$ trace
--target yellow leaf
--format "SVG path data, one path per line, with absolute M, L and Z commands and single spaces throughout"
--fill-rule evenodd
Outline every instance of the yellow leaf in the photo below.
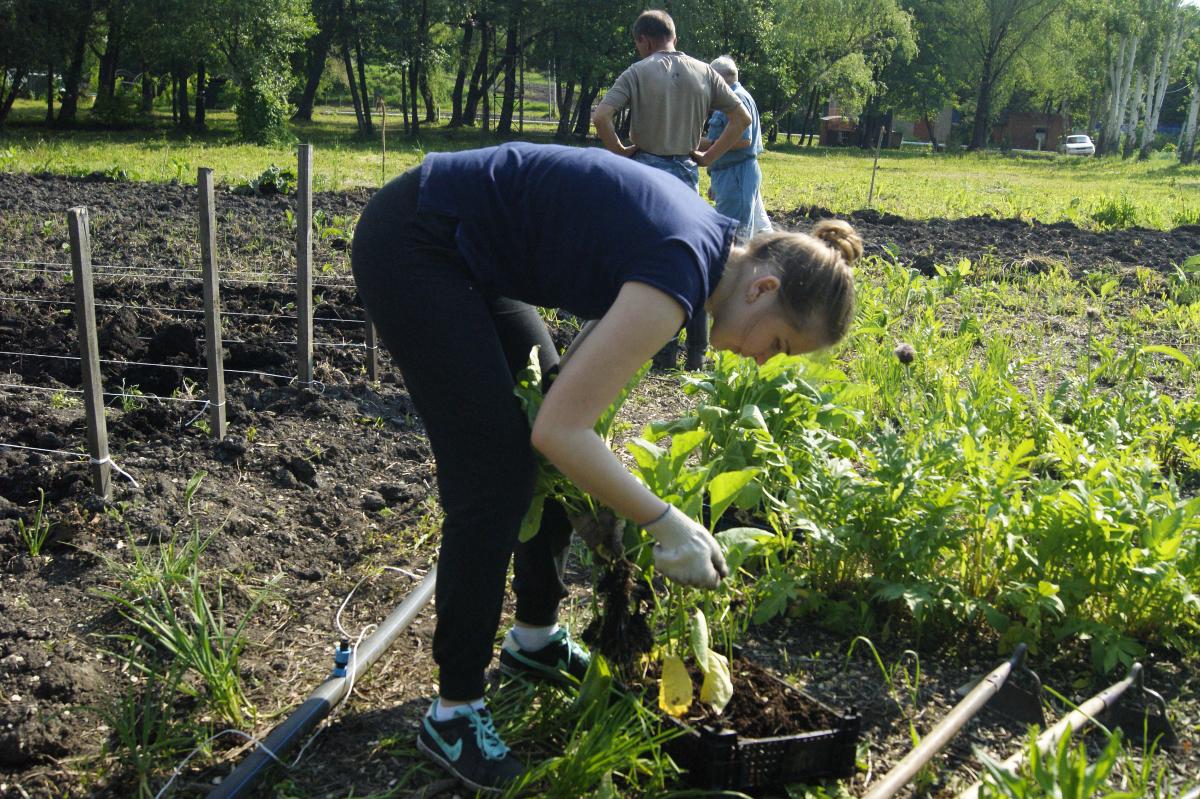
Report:
M 662 672 L 659 687 L 659 705 L 660 709 L 671 716 L 680 717 L 687 711 L 692 702 L 693 688 L 690 676 L 682 660 L 676 656 L 668 656 L 663 659 Z
M 708 666 L 700 692 L 700 699 L 711 706 L 718 714 L 722 713 L 732 696 L 733 689 L 728 661 L 724 656 L 709 649 L 707 660 Z

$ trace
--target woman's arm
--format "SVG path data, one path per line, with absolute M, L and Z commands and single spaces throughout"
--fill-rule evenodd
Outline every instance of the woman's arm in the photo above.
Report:
M 594 430 L 595 423 L 641 366 L 678 331 L 685 314 L 678 302 L 662 291 L 642 283 L 631 282 L 624 285 L 610 309 L 579 342 L 546 395 L 532 430 L 532 442 L 563 474 L 598 501 L 639 524 L 653 520 L 662 513 L 666 504 L 636 480 L 623 466 Z

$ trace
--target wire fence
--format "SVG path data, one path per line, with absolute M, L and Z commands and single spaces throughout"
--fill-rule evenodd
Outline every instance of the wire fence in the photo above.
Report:
M 214 262 L 217 248 L 211 169 L 200 169 L 196 180 L 200 189 L 199 266 L 177 263 L 121 264 L 94 262 L 91 257 L 90 223 L 87 208 L 72 208 L 67 214 L 73 262 L 31 258 L 0 258 L 0 304 L 73 309 L 78 330 L 79 354 L 0 350 L 0 356 L 23 365 L 26 359 L 78 362 L 81 369 L 80 389 L 0 380 L 0 395 L 11 396 L 24 392 L 70 398 L 85 405 L 88 429 L 87 453 L 0 441 L 1 448 L 87 459 L 94 467 L 97 494 L 107 497 L 109 467 L 137 483 L 109 457 L 103 408 L 119 401 L 125 411 L 131 403 L 176 403 L 200 408 L 188 426 L 210 411 L 214 437 L 224 436 L 225 374 L 295 382 L 324 391 L 324 384 L 314 378 L 312 353 L 315 348 L 366 351 L 368 375 L 375 380 L 378 361 L 374 327 L 365 319 L 334 315 L 316 316 L 313 307 L 329 308 L 314 291 L 355 290 L 353 276 L 324 269 L 314 275 L 311 237 L 299 237 L 294 256 L 297 269 L 231 269 L 221 273 Z M 199 365 L 99 357 L 95 309 L 139 311 L 204 318 L 205 337 L 192 340 L 207 345 Z M 149 394 L 122 384 L 119 391 L 104 391 L 100 367 L 139 367 L 208 374 L 208 397 L 190 396 L 199 382 L 181 378 L 186 396 Z M 253 369 L 227 369 L 222 361 L 224 345 L 295 347 L 298 375 L 289 375 Z M 222 339 L 221 321 L 224 317 L 262 321 L 268 325 L 295 323 L 296 339 Z M 167 289 L 151 284 L 182 283 L 181 296 L 192 295 L 196 284 L 202 286 L 204 307 L 196 308 L 154 303 Z M 252 299 L 277 311 L 222 310 L 217 299 L 221 285 L 231 285 L 235 301 Z M 351 341 L 335 329 L 332 338 L 317 340 L 313 335 L 313 324 L 366 329 L 365 341 Z M 303 233 L 312 217 L 310 184 L 298 196 L 296 230 Z M 126 291 L 141 302 L 95 302 L 94 283 L 111 280 L 106 296 Z M 295 293 L 295 302 L 273 301 L 269 294 L 246 296 L 255 287 Z M 73 299 L 58 299 L 53 289 L 73 287 Z M 300 164 L 311 163 L 311 146 L 300 146 Z M 138 341 L 154 342 L 154 336 L 136 336 Z
M 103 308 L 154 311 L 166 314 L 171 313 L 201 315 L 205 313 L 205 309 L 190 309 L 165 306 L 149 306 L 126 303 L 107 303 L 97 302 L 94 307 Z M 0 302 L 64 306 L 74 307 L 75 302 L 68 300 L 53 300 L 31 297 L 0 295 Z M 295 321 L 300 318 L 296 315 L 249 312 L 241 312 L 222 310 L 220 315 L 225 316 Z M 327 317 L 313 316 L 312 321 L 357 326 L 366 326 L 366 321 L 359 319 L 349 319 L 338 317 Z
M 197 269 L 180 269 L 174 270 L 165 268 L 108 266 L 96 268 L 95 275 L 116 280 L 139 280 L 149 283 L 156 280 L 173 281 L 203 281 L 202 271 Z M 220 284 L 295 287 L 299 282 L 291 278 L 241 270 L 233 270 L 221 273 Z M 9 264 L 9 266 L 0 266 L 0 272 L 27 274 L 71 275 L 70 264 L 58 262 L 17 261 L 0 259 L 0 264 Z M 355 289 L 352 277 L 348 276 L 341 280 L 324 279 L 315 281 L 311 284 L 316 288 L 335 289 Z M 240 275 L 250 275 L 253 277 L 237 277 Z

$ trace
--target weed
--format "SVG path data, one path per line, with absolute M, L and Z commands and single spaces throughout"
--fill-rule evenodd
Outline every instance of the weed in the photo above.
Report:
M 208 704 L 224 720 L 237 727 L 244 727 L 255 712 L 245 696 L 239 669 L 239 657 L 245 645 L 244 628 L 266 594 L 261 591 L 231 629 L 227 624 L 223 589 L 219 580 L 211 594 L 204 586 L 201 572 L 194 559 L 195 548 L 187 552 L 191 560 L 181 571 L 171 575 L 150 573 L 138 575 L 135 584 L 145 586 L 144 592 L 135 594 L 106 592 L 100 595 L 114 604 L 122 616 L 139 631 L 135 636 L 127 636 L 132 645 L 140 642 L 155 651 L 170 656 L 178 668 L 196 673 L 205 687 Z M 180 688 L 187 693 L 196 693 L 185 681 Z
M 1132 227 L 1137 223 L 1138 209 L 1132 200 L 1125 194 L 1117 196 L 1104 195 L 1093 204 L 1089 217 L 1102 229 L 1122 229 Z
M 192 515 L 192 501 L 202 481 L 207 475 L 207 471 L 201 470 L 193 475 L 187 482 L 184 493 L 184 499 L 187 515 Z
M 146 401 L 142 398 L 146 396 L 137 384 L 127 386 L 122 380 L 120 396 L 122 410 L 128 413 L 136 410 L 145 406 Z
M 39 498 L 33 520 L 28 526 L 23 519 L 17 518 L 19 536 L 30 555 L 35 558 L 39 556 L 49 536 L 50 530 L 50 522 L 45 513 L 45 495 L 43 490 L 38 488 Z
M 172 761 L 178 759 L 192 744 L 193 739 L 179 722 L 177 706 L 183 672 L 176 663 L 168 665 L 163 673 L 136 662 L 131 657 L 126 659 L 124 671 L 138 671 L 143 677 L 113 699 L 108 706 L 90 709 L 110 731 L 103 749 L 104 754 L 115 759 L 122 769 L 122 776 L 132 783 L 132 794 L 140 799 L 150 799 L 156 795 L 153 786 L 156 774 Z

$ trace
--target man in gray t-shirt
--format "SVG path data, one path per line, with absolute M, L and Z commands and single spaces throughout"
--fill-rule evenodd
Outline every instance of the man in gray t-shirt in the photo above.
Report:
M 708 167 L 738 142 L 752 118 L 725 80 L 706 63 L 675 50 L 676 35 L 673 20 L 664 10 L 643 11 L 632 28 L 635 46 L 641 59 L 622 73 L 594 111 L 591 119 L 604 146 L 614 153 L 631 158 L 675 175 L 698 192 L 700 166 Z M 687 325 L 688 369 L 701 369 L 708 336 L 706 314 L 698 311 Z M 720 136 L 703 152 L 697 151 L 706 118 L 714 109 L 726 113 L 729 122 Z M 624 145 L 615 131 L 614 114 L 627 107 L 631 110 L 630 146 Z M 675 357 L 674 341 L 655 357 L 656 366 L 673 366 Z
M 751 120 L 738 98 L 719 74 L 707 64 L 676 50 L 674 22 L 665 11 L 652 10 L 641 13 L 632 30 L 640 60 L 622 72 L 593 113 L 592 120 L 603 145 L 613 152 L 671 172 L 698 189 L 700 166 L 708 166 L 736 144 Z M 708 115 L 715 110 L 725 112 L 730 120 L 724 136 L 720 137 L 704 153 L 696 150 Z M 613 120 L 616 113 L 626 107 L 630 108 L 630 146 L 625 146 L 616 133 Z

